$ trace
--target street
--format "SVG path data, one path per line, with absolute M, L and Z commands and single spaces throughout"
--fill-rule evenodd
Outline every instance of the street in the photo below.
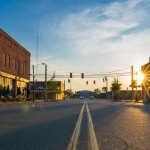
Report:
M 109 100 L 91 100 L 87 99 L 83 100 L 75 99 L 73 100 L 63 100 L 59 102 L 47 102 L 30 104 L 26 104 L 6 106 L 0 106 L 0 150 L 58 150 L 106 150 L 135 149 L 150 149 L 150 104 L 148 103 L 117 102 L 113 102 Z

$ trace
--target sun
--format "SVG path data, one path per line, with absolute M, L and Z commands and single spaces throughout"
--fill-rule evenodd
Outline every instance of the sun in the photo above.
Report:
M 143 79 L 144 79 L 144 74 L 142 72 L 138 72 L 137 79 L 137 84 L 140 85 L 141 84 Z

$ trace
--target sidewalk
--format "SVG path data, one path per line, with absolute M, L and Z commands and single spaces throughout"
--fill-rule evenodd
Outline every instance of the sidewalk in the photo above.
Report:
M 15 102 L 0 102 L 0 106 L 14 105 L 25 104 L 39 103 L 44 102 L 44 100 L 36 100 L 33 102 L 34 101 L 29 101 Z

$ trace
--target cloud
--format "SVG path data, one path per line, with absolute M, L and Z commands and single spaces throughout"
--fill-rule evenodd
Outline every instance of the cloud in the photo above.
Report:
M 124 35 L 126 31 L 131 31 L 136 28 L 140 27 L 142 23 L 146 21 L 145 16 L 147 15 L 146 6 L 148 7 L 149 2 L 148 1 L 136 0 L 129 0 L 131 1 L 126 1 L 122 3 L 120 2 L 114 2 L 109 4 L 97 6 L 94 8 L 88 8 L 79 13 L 70 14 L 61 22 L 57 28 L 53 31 L 55 35 L 57 35 L 60 41 L 62 40 L 62 43 L 66 42 L 70 42 L 69 43 L 68 47 L 66 44 L 66 47 L 70 50 L 74 50 L 77 54 L 79 53 L 82 55 L 90 55 L 94 53 L 98 53 L 97 54 L 106 52 L 117 51 L 120 49 L 117 45 L 119 43 L 123 43 L 118 46 L 124 47 L 125 41 L 127 41 L 132 47 L 132 43 L 127 40 L 126 38 L 133 38 L 134 35 L 130 33 Z M 149 40 L 149 38 L 145 40 Z

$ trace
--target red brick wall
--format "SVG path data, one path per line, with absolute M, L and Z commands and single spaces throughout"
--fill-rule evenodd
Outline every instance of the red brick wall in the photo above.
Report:
M 0 71 L 23 78 L 30 80 L 30 59 L 31 53 L 29 52 L 17 42 L 10 36 L 0 28 Z M 3 67 L 3 52 L 6 53 L 6 63 L 7 61 L 7 55 L 11 56 L 10 57 L 10 68 L 7 68 L 7 64 L 6 67 Z M 14 70 L 14 57 L 15 59 L 20 61 L 20 71 L 18 74 L 18 72 Z M 22 74 L 22 63 L 26 64 L 26 75 L 24 74 Z

